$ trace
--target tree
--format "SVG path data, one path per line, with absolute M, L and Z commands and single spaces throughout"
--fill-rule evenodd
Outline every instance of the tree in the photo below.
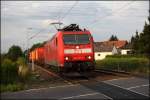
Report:
M 135 39 L 134 35 L 133 37 L 132 35 L 130 42 L 131 43 L 133 43 Z
M 112 35 L 109 40 L 110 41 L 118 41 L 118 39 L 116 35 Z
M 140 35 L 139 41 L 140 45 L 138 45 L 142 48 L 140 50 L 139 48 L 140 53 L 150 54 L 150 40 L 149 42 L 150 36 L 150 24 L 148 24 L 145 22 L 144 28 L 142 33 Z M 148 18 L 149 22 L 150 22 L 150 21 Z
M 138 43 L 139 39 L 139 35 L 137 34 L 139 34 L 137 30 L 136 29 L 136 34 L 134 38 L 132 39 L 134 51 L 137 53 L 138 53 L 139 45 L 139 41 Z
M 19 57 L 23 56 L 23 53 L 20 47 L 15 45 L 13 45 L 13 46 L 9 48 L 9 50 L 7 54 L 8 58 L 12 60 L 12 61 L 16 61 L 18 58 Z
M 150 45 L 150 40 L 149 42 L 150 36 L 150 17 L 148 18 L 149 24 L 148 22 L 147 26 L 145 22 L 144 31 L 143 29 L 144 36 L 146 40 L 145 42 Z
M 3 53 L 1 55 L 1 61 L 2 63 L 4 59 L 7 58 L 7 54 Z
M 149 42 L 150 36 L 150 17 L 148 17 L 149 25 L 146 21 L 143 29 L 143 30 L 139 35 L 137 31 L 136 30 L 136 35 L 135 36 L 131 38 L 131 41 L 132 47 L 135 52 L 135 53 L 140 54 L 149 54 L 150 56 L 150 40 Z

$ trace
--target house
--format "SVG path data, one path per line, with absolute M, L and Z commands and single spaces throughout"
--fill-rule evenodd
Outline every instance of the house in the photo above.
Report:
M 128 54 L 126 52 L 130 51 L 127 49 L 123 49 L 125 48 L 125 44 L 126 45 L 129 43 L 125 40 L 120 40 L 118 41 L 111 41 L 97 42 L 94 43 L 94 48 L 95 56 L 95 60 L 100 60 L 104 59 L 107 55 L 122 54 Z
M 95 57 L 95 60 L 100 60 L 104 59 L 107 55 L 112 55 L 118 53 L 118 52 L 115 46 L 106 44 L 102 42 L 95 42 L 94 45 L 94 49 L 95 55 L 94 53 Z
M 132 49 L 131 44 L 127 43 L 129 44 L 127 44 L 124 46 L 120 48 L 120 51 L 122 55 L 132 54 L 133 53 L 131 47 Z

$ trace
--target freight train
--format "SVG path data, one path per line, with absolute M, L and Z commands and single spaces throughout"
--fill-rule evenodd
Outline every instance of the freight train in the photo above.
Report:
M 55 67 L 57 68 L 59 72 L 63 73 L 70 72 L 84 72 L 93 71 L 95 67 L 94 52 L 93 38 L 90 32 L 91 31 L 89 31 L 85 29 L 80 29 L 78 25 L 74 24 L 70 24 L 70 25 L 58 30 L 58 32 L 49 40 L 41 47 L 35 49 L 29 53 L 29 60 L 39 64 L 44 64 Z

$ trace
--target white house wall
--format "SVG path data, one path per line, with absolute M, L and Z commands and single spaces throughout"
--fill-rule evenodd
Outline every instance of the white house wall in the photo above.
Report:
M 104 59 L 107 55 L 112 55 L 112 52 L 95 52 L 95 60 L 100 60 Z M 100 56 L 97 55 L 101 54 L 100 55 Z
M 128 51 L 132 51 L 129 49 L 123 49 L 125 50 L 121 50 L 121 54 L 124 55 L 126 55 Z

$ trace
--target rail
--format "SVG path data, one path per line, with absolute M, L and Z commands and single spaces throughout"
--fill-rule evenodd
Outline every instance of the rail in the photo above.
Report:
M 103 69 L 96 69 L 95 72 L 101 72 L 109 74 L 112 74 L 119 75 L 117 74 L 122 75 L 131 75 L 131 73 L 122 71 L 115 70 Z
M 113 74 L 118 75 L 116 74 L 123 75 L 127 75 L 139 77 L 147 79 L 150 78 L 150 75 L 137 74 L 135 73 L 127 72 L 119 70 L 115 70 L 103 69 L 96 69 L 95 72 L 101 72 L 111 74 Z

